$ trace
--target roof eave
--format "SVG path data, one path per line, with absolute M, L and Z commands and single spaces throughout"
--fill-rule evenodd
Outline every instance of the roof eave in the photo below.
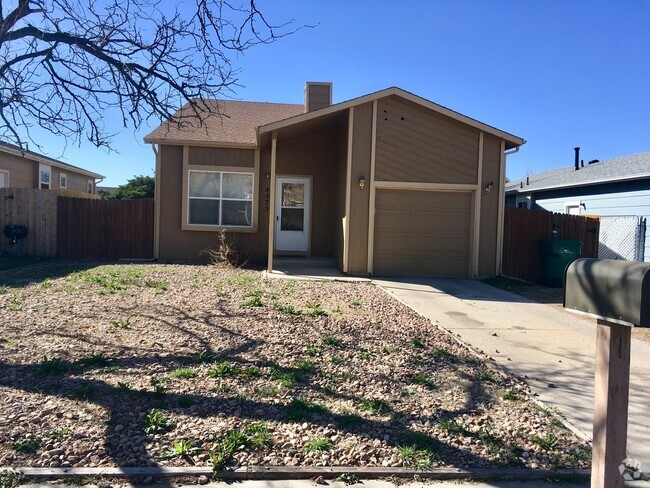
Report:
M 532 188 L 516 188 L 504 191 L 506 194 L 523 193 L 531 193 L 541 191 L 569 188 L 601 184 L 606 184 L 650 178 L 650 173 L 643 173 L 639 174 L 616 178 L 611 179 L 591 180 L 584 182 L 569 183 L 569 184 L 554 185 Z
M 144 142 L 148 144 L 170 145 L 183 146 L 187 145 L 209 147 L 239 148 L 244 149 L 256 149 L 259 145 L 254 142 L 235 142 L 213 141 L 207 141 L 184 139 L 175 139 L 153 138 L 144 137 Z
M 0 151 L 44 164 L 72 171 L 98 179 L 105 179 L 105 176 L 97 173 L 92 172 L 76 166 L 61 162 L 45 156 L 42 156 L 29 152 L 4 146 L 0 146 Z

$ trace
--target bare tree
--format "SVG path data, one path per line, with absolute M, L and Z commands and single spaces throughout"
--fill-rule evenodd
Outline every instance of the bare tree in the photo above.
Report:
M 291 22 L 272 26 L 258 9 L 254 0 L 242 7 L 225 0 L 8 0 L 0 0 L 0 138 L 25 147 L 26 139 L 36 144 L 29 130 L 36 126 L 78 143 L 85 137 L 98 147 L 110 148 L 111 134 L 103 123 L 105 116 L 113 111 L 120 115 L 122 126 L 138 128 L 151 117 L 158 121 L 169 119 L 182 126 L 183 119 L 173 117 L 180 105 L 189 104 L 184 116 L 207 117 L 213 105 L 206 105 L 201 102 L 228 93 L 237 82 L 237 70 L 233 68 L 232 58 L 258 44 L 272 42 L 295 31 Z

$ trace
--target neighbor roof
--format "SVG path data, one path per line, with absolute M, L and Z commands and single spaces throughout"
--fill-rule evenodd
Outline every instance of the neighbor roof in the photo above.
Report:
M 650 151 L 601 161 L 597 163 L 588 164 L 576 171 L 574 165 L 555 169 L 534 175 L 528 177 L 528 184 L 525 178 L 513 181 L 507 185 L 505 189 L 506 193 L 528 193 L 533 191 L 589 185 L 645 178 L 650 178 Z
M 38 153 L 28 150 L 23 151 L 19 146 L 0 141 L 0 152 L 4 152 L 10 154 L 26 158 L 37 162 L 46 164 L 57 167 L 59 168 L 77 172 L 96 179 L 104 179 L 105 176 L 84 169 Z
M 248 145 L 255 146 L 257 142 L 257 127 L 276 121 L 288 118 L 304 112 L 304 106 L 300 104 L 288 104 L 224 100 L 209 100 L 205 102 L 214 113 L 206 117 L 203 126 L 199 124 L 188 104 L 176 113 L 173 117 L 185 120 L 181 128 L 174 124 L 164 123 L 144 138 L 145 143 L 171 143 L 180 144 L 184 142 L 198 143 L 206 143 L 212 145 Z

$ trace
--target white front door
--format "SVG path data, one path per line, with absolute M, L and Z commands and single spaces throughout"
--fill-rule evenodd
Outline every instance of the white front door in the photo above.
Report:
M 311 183 L 310 178 L 300 177 L 279 177 L 276 180 L 275 250 L 280 251 L 308 252 L 309 251 L 311 207 Z

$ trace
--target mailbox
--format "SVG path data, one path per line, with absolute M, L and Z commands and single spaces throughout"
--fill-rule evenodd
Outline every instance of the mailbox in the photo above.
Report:
M 572 262 L 565 271 L 564 306 L 567 310 L 588 315 L 595 318 L 622 325 L 650 327 L 650 263 L 613 260 L 602 260 L 587 258 L 581 258 Z

